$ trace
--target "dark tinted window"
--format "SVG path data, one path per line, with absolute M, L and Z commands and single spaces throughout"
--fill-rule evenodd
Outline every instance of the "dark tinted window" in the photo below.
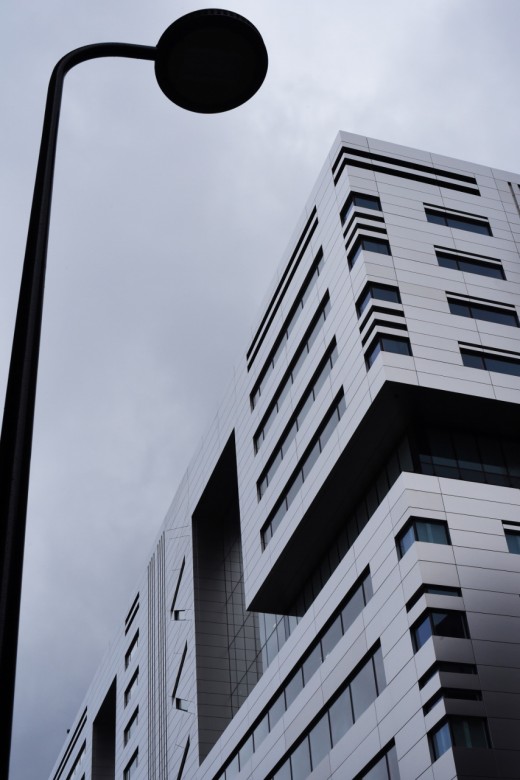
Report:
M 358 316 L 360 316 L 366 308 L 371 299 L 375 299 L 395 303 L 401 303 L 399 292 L 398 288 L 387 285 L 382 285 L 373 283 L 369 283 L 363 293 L 358 300 L 357 307 Z
M 499 307 L 455 299 L 448 299 L 449 307 L 452 314 L 458 315 L 495 323 L 518 327 L 519 325 L 518 317 L 515 311 Z
M 376 210 L 381 212 L 381 204 L 379 198 L 376 196 L 358 193 L 351 193 L 342 209 L 340 217 L 343 225 L 347 218 L 348 214 L 354 206 L 356 207 Z
M 411 356 L 412 354 L 410 343 L 407 338 L 387 335 L 379 335 L 372 343 L 366 353 L 366 361 L 369 368 L 372 366 L 378 354 L 383 351 Z
M 505 534 L 506 539 L 509 551 L 510 553 L 520 554 L 520 532 L 516 532 L 507 530 Z
M 483 369 L 511 375 L 520 376 L 520 358 L 515 358 L 483 352 L 476 352 L 461 348 L 461 353 L 463 364 L 468 367 Z
M 425 211 L 428 222 L 454 228 L 491 236 L 492 234 L 489 222 L 485 218 L 474 215 L 468 215 L 458 214 L 446 211 L 426 208 Z
M 502 267 L 499 262 L 494 262 L 490 259 L 481 258 L 464 256 L 458 256 L 458 255 L 436 250 L 436 255 L 439 266 L 470 273 L 478 274 L 492 278 L 505 279 L 505 275 Z
M 385 239 L 371 238 L 363 236 L 356 241 L 352 250 L 348 253 L 348 258 L 351 269 L 353 267 L 362 250 L 379 253 L 387 255 L 391 254 L 389 242 Z

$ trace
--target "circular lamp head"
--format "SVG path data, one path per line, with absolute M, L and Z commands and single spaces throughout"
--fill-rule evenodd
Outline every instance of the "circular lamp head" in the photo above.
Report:
M 264 80 L 267 70 L 268 56 L 263 40 L 259 32 L 247 19 L 233 12 L 217 9 L 207 9 L 193 12 L 178 19 L 163 33 L 156 47 L 155 73 L 160 88 L 169 99 L 184 109 L 201 113 L 215 113 L 227 111 L 239 106 L 255 94 Z

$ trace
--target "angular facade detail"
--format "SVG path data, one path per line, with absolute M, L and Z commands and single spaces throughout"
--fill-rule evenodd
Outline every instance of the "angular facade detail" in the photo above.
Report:
M 454 778 L 519 778 L 520 752 L 520 176 L 347 133 L 338 134 L 236 370 L 234 384 L 183 479 L 113 641 L 85 697 L 49 780 L 362 780 L 450 780 Z

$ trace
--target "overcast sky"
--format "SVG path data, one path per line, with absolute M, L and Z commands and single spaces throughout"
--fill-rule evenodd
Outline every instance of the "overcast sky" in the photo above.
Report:
M 100 60 L 81 65 L 67 77 L 62 114 L 51 231 L 31 475 L 11 776 L 13 780 L 46 779 L 117 622 L 126 614 L 133 591 L 175 490 L 230 381 L 234 365 L 243 355 L 262 300 L 338 129 L 346 130 L 520 172 L 519 30 L 520 2 L 511 0 L 235 0 L 228 7 L 248 17 L 262 32 L 270 57 L 269 75 L 259 93 L 245 106 L 224 115 L 202 116 L 182 111 L 167 101 L 156 85 L 151 62 Z M 47 82 L 55 62 L 65 53 L 84 44 L 111 40 L 153 45 L 172 20 L 203 5 L 185 0 L 4 0 L 0 34 L 3 63 L 0 79 L 3 130 L 1 191 L 0 272 L 0 393 L 4 394 Z

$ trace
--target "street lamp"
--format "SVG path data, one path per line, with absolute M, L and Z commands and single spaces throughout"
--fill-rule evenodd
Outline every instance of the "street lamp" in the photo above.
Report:
M 66 73 L 79 63 L 99 57 L 122 57 L 154 61 L 157 81 L 164 94 L 181 108 L 200 113 L 218 113 L 238 107 L 255 94 L 265 78 L 268 60 L 265 46 L 258 30 L 245 18 L 235 13 L 219 9 L 207 9 L 193 12 L 178 19 L 163 34 L 155 47 L 115 43 L 95 44 L 79 48 L 64 56 L 54 68 L 49 84 L 20 291 L 7 387 L 0 443 L 0 721 L 0 777 L 8 778 L 11 735 L 27 503 L 46 261 L 56 148 L 63 84 Z

